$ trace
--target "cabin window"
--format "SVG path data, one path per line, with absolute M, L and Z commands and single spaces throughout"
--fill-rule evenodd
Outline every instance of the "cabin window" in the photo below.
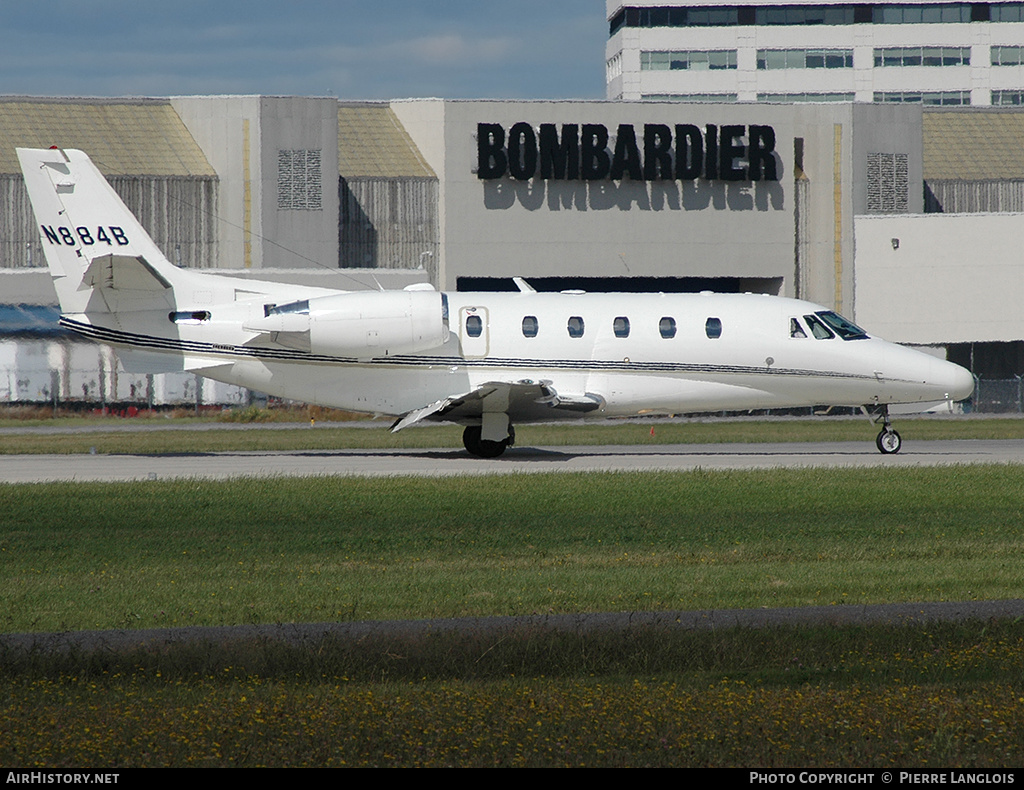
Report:
M 534 316 L 525 316 L 522 321 L 522 332 L 524 337 L 531 338 L 536 337 L 538 332 L 538 319 Z
M 816 315 L 820 317 L 838 336 L 844 340 L 849 340 L 868 339 L 867 333 L 861 328 L 833 311 L 819 311 Z
M 567 328 L 569 336 L 573 338 L 581 338 L 584 334 L 584 321 L 582 317 L 577 316 L 573 316 L 568 319 Z
M 613 322 L 613 330 L 616 337 L 621 338 L 625 338 L 629 336 L 630 330 L 630 323 L 628 317 L 621 316 L 615 318 Z
M 178 311 L 170 312 L 168 316 L 169 320 L 173 323 L 196 323 L 209 321 L 212 317 L 209 311 L 201 310 L 203 311 Z
M 805 338 L 806 340 L 807 335 L 797 318 L 794 317 L 790 319 L 790 336 L 793 338 Z
M 815 315 L 805 315 L 804 319 L 809 327 L 813 336 L 817 339 L 833 339 L 835 334 Z
M 469 337 L 476 338 L 481 336 L 483 327 L 483 323 L 481 317 L 477 315 L 469 315 L 466 320 L 466 332 Z
M 677 329 L 675 318 L 666 316 L 661 318 L 659 324 L 659 330 L 662 338 L 670 339 L 675 337 Z
M 708 317 L 705 324 L 705 331 L 708 338 L 713 339 L 717 339 L 721 337 L 722 331 L 722 324 L 720 318 L 716 317 Z

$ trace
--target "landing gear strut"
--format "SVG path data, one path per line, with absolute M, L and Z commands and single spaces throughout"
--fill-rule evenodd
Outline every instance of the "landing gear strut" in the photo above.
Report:
M 894 454 L 899 452 L 902 442 L 900 435 L 892 427 L 888 409 L 885 405 L 882 415 L 884 426 L 876 439 L 876 445 L 879 451 L 884 454 Z
M 499 456 L 509 447 L 514 445 L 515 435 L 514 428 L 509 424 L 508 435 L 503 441 L 491 441 L 481 439 L 482 427 L 471 425 L 464 429 L 463 438 L 464 446 L 471 455 L 483 458 L 495 458 Z

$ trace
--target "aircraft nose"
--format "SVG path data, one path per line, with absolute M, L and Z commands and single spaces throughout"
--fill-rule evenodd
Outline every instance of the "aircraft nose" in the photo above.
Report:
M 964 400 L 972 395 L 975 387 L 975 380 L 973 374 L 965 368 L 947 361 L 941 378 L 945 383 L 948 391 L 947 399 L 955 401 Z
M 974 391 L 975 381 L 973 375 L 963 367 L 935 356 L 902 346 L 890 346 L 889 356 L 885 358 L 885 364 L 888 369 L 902 372 L 901 376 L 894 377 L 903 378 L 905 384 L 896 386 L 898 391 L 893 393 L 896 399 L 907 398 L 904 402 L 959 401 L 970 397 Z

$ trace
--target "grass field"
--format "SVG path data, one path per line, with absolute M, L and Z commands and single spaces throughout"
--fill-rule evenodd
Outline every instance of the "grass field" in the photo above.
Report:
M 117 484 L 59 484 L 0 486 L 4 529 L 0 537 L 0 624 L 7 631 L 431 617 L 559 612 L 651 610 L 1017 597 L 1021 594 L 1024 516 L 1024 468 L 979 466 L 937 469 L 820 470 L 508 476 L 446 479 L 280 479 L 227 482 L 159 481 Z
M 967 466 L 936 469 L 752 471 L 388 480 L 331 479 L 0 486 L 0 625 L 4 631 L 81 629 L 616 610 L 651 610 L 1023 597 L 1024 581 L 1024 468 Z M 21 766 L 250 765 L 356 765 L 1001 767 L 1024 760 L 1023 624 L 1006 622 L 906 628 L 816 628 L 690 633 L 649 631 L 589 636 L 525 632 L 498 638 L 473 633 L 412 639 L 380 638 L 294 648 L 264 643 L 182 645 L 123 653 L 0 655 L 0 764 Z

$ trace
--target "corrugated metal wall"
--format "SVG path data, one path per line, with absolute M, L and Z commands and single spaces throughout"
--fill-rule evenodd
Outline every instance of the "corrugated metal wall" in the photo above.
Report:
M 218 182 L 216 178 L 197 177 L 109 176 L 108 180 L 171 262 L 189 268 L 209 268 L 217 266 L 216 216 L 217 212 Z M 39 234 L 22 177 L 18 175 L 0 175 L 0 268 L 44 267 L 45 263 Z
M 935 180 L 925 181 L 925 213 L 980 213 L 984 212 L 1005 213 L 1024 213 L 1024 181 L 995 180 L 991 181 Z
M 439 243 L 438 204 L 438 181 L 431 178 L 360 178 L 340 178 L 339 266 L 343 268 L 417 268 L 422 265 L 433 275 L 436 264 Z

